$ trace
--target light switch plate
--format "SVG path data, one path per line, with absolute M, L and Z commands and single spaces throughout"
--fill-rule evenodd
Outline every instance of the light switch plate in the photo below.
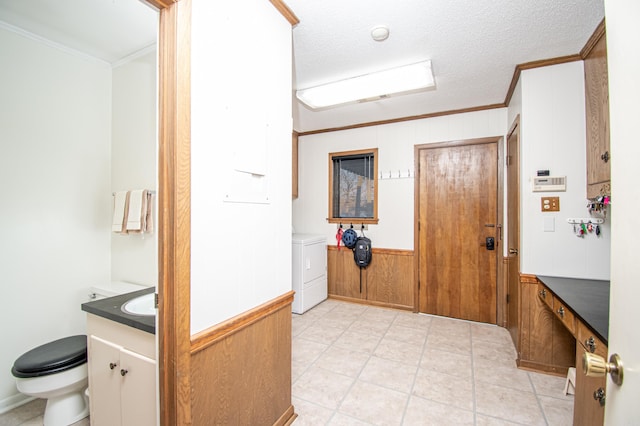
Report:
M 559 197 L 541 197 L 541 211 L 544 212 L 556 212 L 560 211 L 560 204 Z

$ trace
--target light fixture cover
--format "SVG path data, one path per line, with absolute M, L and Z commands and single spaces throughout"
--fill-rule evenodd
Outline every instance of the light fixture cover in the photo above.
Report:
M 373 73 L 296 91 L 296 97 L 302 102 L 313 109 L 319 109 L 351 103 L 380 99 L 384 97 L 422 90 L 435 86 L 435 82 L 430 59 L 421 62 Z

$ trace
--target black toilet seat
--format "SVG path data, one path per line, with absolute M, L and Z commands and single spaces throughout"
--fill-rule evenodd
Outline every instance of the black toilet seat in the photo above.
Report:
M 44 376 L 61 372 L 74 368 L 87 362 L 87 340 L 86 335 L 76 335 L 53 341 L 37 347 L 25 353 L 16 360 L 11 371 L 14 376 L 20 378 L 26 378 Z

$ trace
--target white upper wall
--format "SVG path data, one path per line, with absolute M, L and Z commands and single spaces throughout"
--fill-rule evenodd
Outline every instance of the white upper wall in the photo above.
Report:
M 135 189 L 157 190 L 157 78 L 157 54 L 154 50 L 112 69 L 113 71 L 111 170 L 111 192 Z M 126 281 L 151 286 L 157 285 L 158 267 L 157 194 L 153 202 L 154 230 L 152 234 L 133 234 L 127 235 L 111 234 L 111 280 L 116 281 Z
M 597 279 L 610 279 L 610 222 L 604 223 L 600 237 L 591 234 L 578 239 L 573 231 L 573 226 L 565 222 L 568 217 L 589 218 L 586 206 L 586 146 L 584 72 L 582 60 L 563 64 L 526 70 L 521 73 L 522 99 L 521 112 L 521 245 L 520 256 L 522 273 Z M 532 179 L 540 169 L 549 169 L 552 176 L 567 176 L 567 191 L 548 193 L 532 192 Z M 541 212 L 541 196 L 560 196 L 560 212 Z M 544 222 L 553 222 L 555 230 L 551 232 L 544 232 Z
M 191 100 L 191 331 L 195 333 L 264 303 L 291 290 L 291 134 L 292 130 L 291 91 L 291 25 L 270 3 L 263 0 L 249 0 L 238 2 L 213 2 L 206 0 L 194 0 L 192 4 Z
M 373 148 L 378 148 L 378 167 L 380 174 L 396 176 L 400 173 L 406 176 L 408 172 L 414 176 L 414 147 L 421 144 L 504 135 L 506 131 L 507 109 L 501 108 L 397 123 L 303 136 L 299 138 L 299 196 L 293 203 L 293 226 L 296 232 L 326 234 L 328 244 L 335 244 L 336 224 L 327 224 L 328 206 L 328 153 Z M 379 225 L 370 225 L 366 235 L 372 239 L 374 247 L 412 250 L 414 239 L 414 182 L 413 178 L 383 179 L 378 181 L 378 205 Z
M 0 408 L 20 397 L 10 370 L 16 358 L 27 350 L 57 338 L 85 332 L 85 313 L 81 311 L 80 304 L 86 301 L 89 286 L 109 282 L 110 246 L 109 228 L 112 198 L 110 180 L 111 98 L 111 67 L 71 55 L 0 28 L 0 147 L 0 187 L 2 211 L 0 223 L 0 268 L 2 272 L 2 295 L 0 303 L 3 342 L 0 354 Z

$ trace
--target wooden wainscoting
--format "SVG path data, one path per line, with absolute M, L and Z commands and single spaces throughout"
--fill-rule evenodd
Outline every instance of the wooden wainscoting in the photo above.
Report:
M 414 310 L 414 252 L 410 250 L 404 250 L 372 248 L 372 260 L 369 266 L 361 271 L 354 261 L 352 250 L 343 247 L 339 250 L 334 246 L 328 246 L 327 250 L 328 280 L 328 289 L 329 297 L 348 301 L 409 310 Z
M 289 292 L 275 299 L 193 336 L 191 342 L 191 392 L 193 420 L 193 425 L 216 424 L 259 425 L 290 425 L 296 417 L 291 401 L 291 304 L 293 300 L 293 292 Z
M 520 310 L 519 341 L 517 365 L 522 368 L 552 373 L 560 375 L 566 375 L 567 369 L 575 364 L 575 339 L 567 330 L 551 310 L 547 309 L 544 302 L 538 295 L 538 281 L 536 275 L 520 274 Z

